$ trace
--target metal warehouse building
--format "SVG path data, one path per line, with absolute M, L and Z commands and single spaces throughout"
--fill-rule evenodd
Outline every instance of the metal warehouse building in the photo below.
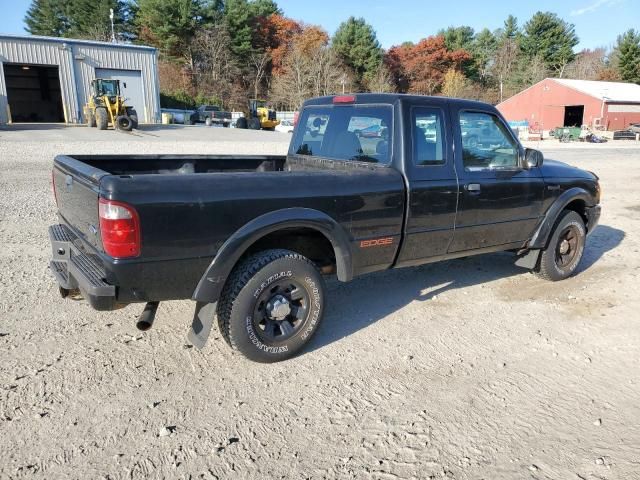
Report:
M 626 129 L 630 123 L 640 122 L 640 85 L 628 83 L 547 78 L 497 105 L 497 107 L 508 121 L 528 121 L 529 125 L 538 125 L 541 129 L 550 130 L 557 127 L 587 125 L 591 127 L 613 130 Z
M 0 124 L 12 122 L 49 122 L 84 123 L 83 108 L 90 94 L 90 83 L 94 78 L 117 79 L 121 80 L 122 95 L 127 99 L 127 104 L 135 108 L 141 123 L 160 123 L 160 107 L 156 49 L 151 47 L 49 37 L 0 35 Z

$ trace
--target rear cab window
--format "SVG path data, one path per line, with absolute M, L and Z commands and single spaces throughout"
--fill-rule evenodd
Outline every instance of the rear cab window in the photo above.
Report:
M 304 109 L 300 117 L 293 144 L 293 153 L 298 155 L 320 157 L 339 160 L 375 163 L 385 165 L 389 164 L 391 159 L 390 152 L 393 111 L 391 105 L 359 105 L 337 106 L 329 105 L 325 106 L 309 106 Z

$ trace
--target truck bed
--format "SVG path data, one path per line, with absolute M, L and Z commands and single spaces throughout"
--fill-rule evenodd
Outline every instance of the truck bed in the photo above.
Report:
M 384 254 L 375 249 L 357 250 L 353 260 L 354 271 L 363 272 L 386 268 L 392 264 L 401 233 L 403 218 L 404 181 L 396 169 L 356 162 L 278 156 L 188 155 L 67 155 L 55 157 L 53 175 L 60 222 L 74 239 L 74 246 L 104 271 L 103 277 L 109 285 L 115 285 L 118 302 L 125 303 L 190 298 L 200 278 L 225 241 L 243 226 L 264 215 L 293 208 L 318 210 L 343 226 L 353 245 L 372 237 L 394 238 L 393 247 L 387 248 Z M 98 198 L 127 203 L 134 208 L 139 216 L 141 231 L 141 254 L 136 258 L 114 259 L 104 253 L 98 213 Z
M 107 173 L 114 175 L 153 174 L 183 174 L 206 173 L 282 171 L 286 160 L 286 156 L 276 156 L 272 155 L 262 156 L 205 155 L 101 155 L 95 156 L 83 155 L 69 157 Z

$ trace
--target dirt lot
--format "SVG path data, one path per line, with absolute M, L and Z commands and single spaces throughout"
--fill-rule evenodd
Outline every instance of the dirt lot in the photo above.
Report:
M 185 338 L 193 310 L 190 301 L 162 303 L 154 329 L 145 334 L 135 331 L 134 320 L 143 307 L 135 305 L 114 313 L 95 313 L 85 304 L 61 299 L 48 269 L 49 249 L 46 227 L 55 222 L 55 209 L 49 183 L 52 156 L 57 153 L 157 152 L 285 152 L 289 136 L 281 134 L 196 128 L 150 130 L 134 135 L 73 129 L 0 131 L 0 478 L 291 478 L 620 479 L 640 478 L 640 146 L 543 144 L 545 155 L 595 171 L 602 178 L 604 211 L 600 226 L 590 239 L 578 276 L 558 284 L 546 283 L 513 266 L 510 255 L 497 254 L 372 275 L 347 284 L 329 283 L 330 304 L 321 330 L 305 353 L 293 360 L 275 365 L 254 364 L 231 352 L 216 332 L 204 352 L 189 347 Z

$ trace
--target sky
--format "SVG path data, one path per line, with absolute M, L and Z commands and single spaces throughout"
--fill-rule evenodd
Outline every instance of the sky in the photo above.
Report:
M 469 25 L 478 31 L 486 27 L 492 30 L 501 27 L 505 18 L 510 14 L 517 17 L 521 26 L 537 11 L 551 11 L 575 25 L 580 42 L 577 49 L 613 46 L 619 34 L 631 28 L 640 29 L 640 0 L 544 0 L 512 2 L 493 0 L 459 0 L 449 1 L 405 0 L 276 0 L 286 16 L 309 23 L 319 24 L 332 35 L 339 24 L 350 16 L 362 17 L 373 26 L 383 47 L 387 48 L 408 41 L 416 42 L 425 37 L 434 34 L 440 29 L 450 26 Z M 2 15 L 0 22 L 0 33 L 24 34 L 24 16 L 32 0 L 0 0 Z

